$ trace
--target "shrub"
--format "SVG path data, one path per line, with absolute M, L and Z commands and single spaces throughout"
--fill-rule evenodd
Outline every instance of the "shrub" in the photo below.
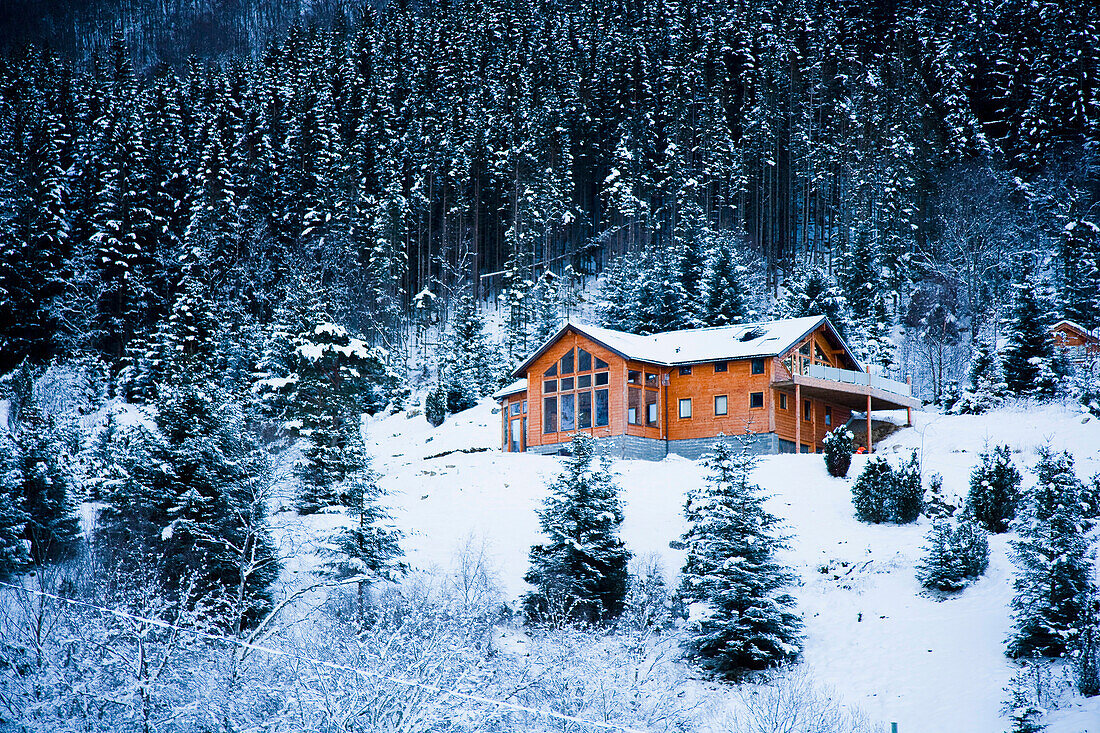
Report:
M 919 517 L 923 508 L 923 499 L 924 495 L 920 468 L 914 451 L 907 463 L 894 473 L 894 482 L 888 504 L 891 521 L 901 524 L 911 523 Z
M 989 548 L 985 531 L 966 515 L 954 526 L 948 519 L 935 519 L 925 545 L 925 554 L 917 570 L 917 578 L 924 587 L 944 591 L 953 592 L 961 589 L 984 573 L 988 566 Z
M 908 463 L 896 472 L 883 457 L 874 457 L 867 464 L 853 485 L 852 490 L 853 504 L 857 518 L 864 522 L 875 523 L 892 522 L 902 524 L 913 522 L 921 513 L 923 506 L 923 490 L 919 468 L 914 454 Z
M 827 470 L 831 476 L 842 478 L 846 477 L 850 467 L 854 448 L 854 434 L 849 430 L 842 426 L 826 434 L 822 442 L 824 449 L 824 457 Z
M 967 504 L 975 519 L 992 533 L 1002 533 L 1008 530 L 1009 524 L 1016 514 L 1021 476 L 1011 459 L 1009 446 L 1005 445 L 982 453 L 980 457 L 981 462 L 971 473 Z

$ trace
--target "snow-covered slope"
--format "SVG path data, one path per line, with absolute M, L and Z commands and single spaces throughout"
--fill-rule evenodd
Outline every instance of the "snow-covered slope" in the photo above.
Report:
M 1007 555 L 1007 537 L 993 537 L 990 569 L 980 581 L 953 599 L 941 600 L 921 594 L 913 573 L 928 527 L 926 520 L 904 527 L 863 525 L 852 517 L 849 481 L 828 477 L 820 456 L 784 456 L 762 458 L 755 478 L 772 495 L 769 508 L 788 522 L 793 544 L 787 559 L 803 578 L 797 593 L 807 623 L 805 661 L 819 680 L 835 688 L 847 703 L 861 708 L 873 719 L 898 722 L 902 733 L 1002 731 L 1008 726 L 998 712 L 1014 667 L 1003 656 L 1013 569 Z M 407 531 L 405 546 L 411 562 L 419 567 L 448 566 L 456 549 L 473 538 L 485 542 L 496 563 L 505 590 L 513 599 L 523 593 L 528 548 L 538 537 L 537 513 L 548 478 L 560 468 L 560 458 L 499 452 L 499 416 L 489 401 L 432 429 L 422 417 L 399 414 L 369 421 L 367 438 L 400 526 Z M 1073 452 L 1082 477 L 1100 471 L 1100 422 L 1057 407 L 1019 407 L 980 416 L 947 417 L 917 412 L 914 427 L 898 432 L 879 447 L 885 455 L 907 456 L 910 449 L 921 451 L 925 475 L 942 473 L 946 494 L 965 494 L 969 474 L 985 444 L 1009 443 L 1021 468 L 1034 465 L 1036 449 L 1046 443 Z M 636 556 L 656 552 L 673 584 L 683 555 L 668 545 L 684 531 L 681 510 L 685 491 L 703 480 L 700 464 L 672 456 L 661 462 L 615 461 L 626 505 L 623 537 Z M 1100 698 L 1083 704 L 1078 698 L 1047 717 L 1055 733 L 1100 732 Z M 849 476 L 856 476 L 867 458 L 857 455 Z

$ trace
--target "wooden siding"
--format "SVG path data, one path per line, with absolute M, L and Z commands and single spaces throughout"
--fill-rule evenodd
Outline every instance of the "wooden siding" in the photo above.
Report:
M 771 385 L 772 359 L 764 359 L 763 374 L 751 375 L 752 359 L 726 362 L 727 372 L 715 372 L 713 362 L 693 365 L 691 375 L 681 375 L 678 367 L 672 367 L 668 392 L 669 414 L 668 439 L 675 440 L 710 437 L 720 434 L 739 435 L 771 431 Z M 692 399 L 692 418 L 679 418 L 679 399 Z M 714 396 L 727 395 L 727 415 L 715 415 Z M 763 405 L 759 408 L 750 408 L 751 393 L 762 393 Z

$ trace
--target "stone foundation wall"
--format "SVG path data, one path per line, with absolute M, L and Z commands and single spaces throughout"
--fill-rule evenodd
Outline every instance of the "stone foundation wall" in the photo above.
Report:
M 671 452 L 692 460 L 696 460 L 713 451 L 714 445 L 721 439 L 716 437 L 688 439 L 668 441 L 657 439 L 626 435 L 597 438 L 597 449 L 600 455 L 605 455 L 611 458 L 659 461 Z M 736 448 L 742 441 L 747 441 L 750 452 L 759 455 L 770 455 L 779 453 L 781 449 L 779 437 L 774 433 L 762 433 L 741 438 L 732 436 L 721 438 Z M 570 446 L 568 442 L 555 444 L 529 447 L 528 452 L 544 455 L 568 455 Z

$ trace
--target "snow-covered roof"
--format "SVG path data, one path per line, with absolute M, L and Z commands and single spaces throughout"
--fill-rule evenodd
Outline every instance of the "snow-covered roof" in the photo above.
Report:
M 527 391 L 527 378 L 517 380 L 511 384 L 493 393 L 492 397 L 497 400 L 503 399 L 505 397 Z
M 666 332 L 649 335 L 638 335 L 571 321 L 567 322 L 558 332 L 544 343 L 515 370 L 514 375 L 525 374 L 528 367 L 535 360 L 568 329 L 572 328 L 608 349 L 627 359 L 668 366 L 717 361 L 778 356 L 802 341 L 804 337 L 824 323 L 832 332 L 853 363 L 859 363 L 824 315 L 718 327 Z
M 1080 324 L 1067 319 L 1064 319 L 1051 326 L 1050 330 L 1052 331 L 1057 330 L 1060 326 L 1065 326 L 1077 331 L 1086 336 L 1093 339 L 1097 339 L 1100 338 L 1100 329 L 1093 331 L 1091 331 Z

